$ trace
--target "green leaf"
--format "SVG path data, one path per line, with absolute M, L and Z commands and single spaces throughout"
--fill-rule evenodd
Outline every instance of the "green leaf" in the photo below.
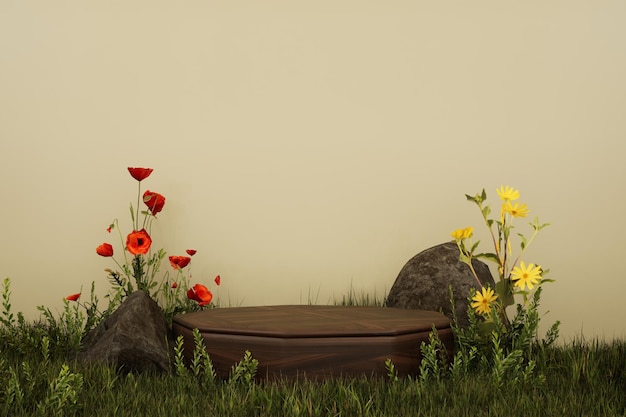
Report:
M 515 294 L 521 295 L 525 297 L 527 297 L 530 293 L 529 291 L 523 290 L 519 290 L 515 292 L 517 293 Z
M 476 258 L 480 258 L 492 261 L 499 265 L 500 263 L 500 261 L 496 254 L 492 253 L 481 253 L 479 254 L 475 254 L 474 257 Z
M 486 320 L 488 321 L 480 322 L 478 325 L 478 331 L 480 335 L 484 338 L 488 338 L 491 336 L 492 332 L 496 331 L 497 329 L 496 323 L 491 320 Z
M 471 202 L 477 203 L 476 198 L 467 194 L 465 194 L 466 198 L 469 201 L 473 201 Z
M 473 254 L 476 249 L 478 246 L 480 242 L 481 241 L 478 241 L 476 242 L 472 245 L 470 253 Z
M 482 190 L 482 194 L 477 194 L 474 196 L 472 196 L 465 194 L 467 200 L 470 201 L 471 201 L 479 205 L 486 199 L 486 195 L 484 189 Z
M 469 265 L 471 261 L 471 258 L 464 253 L 460 251 L 459 260 L 462 262 Z
M 536 216 L 532 222 L 528 224 L 536 231 L 539 231 L 544 228 L 550 226 L 550 223 L 539 224 L 539 220 Z
M 514 299 L 512 291 L 512 285 L 510 279 L 505 279 L 496 283 L 496 292 L 498 296 L 503 307 L 507 308 L 506 307 L 514 304 Z
M 490 206 L 487 206 L 482 209 L 482 211 L 483 217 L 487 218 L 491 212 Z
M 527 240 L 523 234 L 519 233 L 518 234 L 518 235 L 521 239 L 521 244 L 520 242 L 521 248 L 523 251 L 527 245 Z

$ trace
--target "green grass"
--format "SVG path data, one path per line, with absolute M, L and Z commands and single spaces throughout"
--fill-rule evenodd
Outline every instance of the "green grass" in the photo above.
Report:
M 626 341 L 617 340 L 608 343 L 575 341 L 565 346 L 555 346 L 535 351 L 536 377 L 527 382 L 506 383 L 499 387 L 494 384 L 491 375 L 477 371 L 457 378 L 446 377 L 439 381 L 420 382 L 419 378 L 401 378 L 396 381 L 386 378 L 339 379 L 320 382 L 290 381 L 243 383 L 197 378 L 191 375 L 179 376 L 174 372 L 163 375 L 118 375 L 113 368 L 102 366 L 81 367 L 72 359 L 72 355 L 61 350 L 50 353 L 26 349 L 8 349 L 5 332 L 2 337 L 0 366 L 0 414 L 13 416 L 58 415 L 136 416 L 140 415 L 163 416 L 382 416 L 626 416 Z M 28 332 L 29 326 L 24 326 L 21 331 Z
M 607 342 L 576 340 L 564 345 L 536 342 L 517 352 L 504 353 L 494 345 L 493 355 L 473 356 L 456 355 L 452 366 L 442 366 L 438 359 L 442 350 L 435 337 L 422 347 L 423 358 L 420 376 L 397 378 L 390 363 L 386 364 L 389 378 L 336 379 L 317 382 L 304 380 L 292 381 L 254 382 L 255 366 L 254 353 L 233 366 L 231 377 L 224 381 L 214 379 L 210 361 L 197 334 L 195 356 L 188 369 L 183 364 L 181 343 L 175 348 L 171 373 L 162 374 L 119 374 L 112 367 L 79 365 L 75 360 L 86 321 L 77 305 L 66 303 L 58 318 L 42 307 L 42 322 L 27 323 L 21 314 L 14 315 L 11 310 L 8 278 L 1 295 L 0 324 L 0 415 L 15 416 L 208 416 L 521 416 L 626 416 L 626 339 Z M 383 305 L 385 300 L 351 292 L 334 303 L 344 305 Z

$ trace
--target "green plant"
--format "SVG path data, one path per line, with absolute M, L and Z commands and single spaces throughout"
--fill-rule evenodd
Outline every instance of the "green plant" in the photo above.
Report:
M 458 381 L 467 376 L 470 372 L 473 364 L 478 356 L 478 349 L 476 346 L 472 346 L 466 351 L 457 351 L 454 355 L 449 367 L 451 377 L 453 381 Z
M 256 375 L 258 366 L 258 360 L 253 358 L 249 351 L 245 351 L 243 359 L 237 363 L 231 368 L 231 372 L 229 376 L 229 384 L 233 385 L 240 384 L 249 385 L 254 382 L 254 379 Z
M 392 358 L 387 358 L 385 362 L 385 368 L 387 371 L 387 376 L 390 382 L 397 382 L 399 379 L 397 370 L 391 359 Z
M 506 185 L 496 190 L 501 200 L 500 213 L 497 219 L 491 218 L 491 207 L 486 204 L 487 196 L 485 190 L 473 196 L 466 195 L 467 200 L 476 204 L 487 227 L 493 244 L 493 252 L 478 252 L 480 241 L 472 242 L 474 228 L 469 227 L 451 232 L 459 250 L 459 259 L 467 265 L 479 285 L 479 290 L 472 289 L 469 295 L 468 317 L 469 325 L 461 329 L 455 316 L 452 325 L 457 350 L 450 369 L 456 380 L 474 368 L 489 373 L 493 385 L 498 388 L 512 384 L 526 383 L 533 379 L 541 383 L 543 376 L 536 373 L 536 363 L 532 356 L 539 340 L 537 334 L 540 318 L 538 309 L 543 284 L 554 281 L 544 277 L 549 271 L 534 263 L 526 264 L 522 259 L 526 251 L 539 232 L 549 225 L 540 223 L 536 216 L 529 224 L 533 233 L 528 237 L 521 233 L 517 233 L 520 251 L 514 255 L 514 219 L 527 217 L 528 207 L 517 202 L 520 192 Z M 491 288 L 480 280 L 471 262 L 476 258 L 495 263 L 498 272 L 495 288 Z M 551 345 L 558 338 L 558 320 L 552 326 L 540 344 L 544 348 Z M 513 308 L 517 298 L 520 302 Z
M 204 382 L 211 383 L 215 382 L 215 372 L 212 363 L 208 354 L 200 331 L 197 329 L 193 329 L 194 349 L 190 368 L 194 377 Z
M 439 383 L 445 375 L 447 371 L 448 362 L 447 351 L 438 334 L 437 330 L 433 325 L 433 328 L 429 335 L 429 343 L 422 342 L 420 348 L 422 356 L 419 371 L 419 381 L 423 384 L 433 382 Z
M 176 339 L 174 350 L 174 367 L 176 375 L 181 377 L 188 376 L 189 372 L 185 364 L 184 353 L 184 337 L 180 334 Z
M 527 217 L 528 211 L 527 205 L 513 202 L 519 198 L 519 191 L 507 186 L 502 186 L 496 191 L 502 200 L 499 219 L 490 219 L 491 207 L 485 204 L 487 197 L 485 190 L 473 196 L 466 195 L 467 200 L 477 205 L 490 234 L 494 252 L 476 253 L 480 241 L 472 242 L 473 227 L 455 230 L 452 235 L 459 249 L 460 254 L 459 259 L 468 266 L 477 282 L 482 289 L 472 297 L 472 307 L 490 323 L 493 319 L 491 312 L 493 307 L 499 316 L 501 324 L 509 328 L 511 324 L 506 308 L 514 304 L 516 295 L 521 295 L 523 299 L 522 309 L 526 308 L 534 293 L 545 283 L 554 281 L 544 277 L 549 271 L 533 263 L 527 265 L 520 259 L 540 231 L 549 225 L 548 223 L 541 224 L 536 216 L 530 224 L 533 232 L 529 239 L 522 233 L 517 234 L 520 240 L 520 252 L 514 257 L 512 246 L 511 235 L 514 225 L 514 219 Z M 495 263 L 498 271 L 498 277 L 495 290 L 484 286 L 473 267 L 472 262 L 473 258 L 480 258 Z
M 81 374 L 72 373 L 67 365 L 63 365 L 57 378 L 52 381 L 49 386 L 48 392 L 44 400 L 37 407 L 38 414 L 45 416 L 65 416 L 77 413 L 76 407 L 78 402 L 78 397 L 81 391 L 83 384 L 83 378 Z
M 545 277 L 549 270 L 533 263 L 527 265 L 522 259 L 523 255 L 540 231 L 550 224 L 540 223 L 537 216 L 529 224 L 533 233 L 528 237 L 522 233 L 518 233 L 520 252 L 514 255 L 513 246 L 514 219 L 527 217 L 528 211 L 527 205 L 516 202 L 519 197 L 519 191 L 507 186 L 503 186 L 496 190 L 501 200 L 500 214 L 497 219 L 491 218 L 491 207 L 486 204 L 487 196 L 485 190 L 473 196 L 466 195 L 467 200 L 476 204 L 487 227 L 493 244 L 493 252 L 478 253 L 479 241 L 473 242 L 473 227 L 455 230 L 452 235 L 459 249 L 459 259 L 467 265 L 481 289 L 470 294 L 470 331 L 458 334 L 460 342 L 476 345 L 490 346 L 494 337 L 498 337 L 498 343 L 502 345 L 506 352 L 520 350 L 526 357 L 536 336 L 539 320 L 538 305 L 543 284 L 554 281 Z M 496 264 L 498 274 L 495 289 L 490 288 L 481 281 L 473 267 L 472 262 L 476 257 Z M 507 308 L 514 305 L 516 297 L 521 298 L 521 303 L 517 304 L 515 314 L 511 317 Z M 558 327 L 558 321 L 551 330 L 548 341 L 553 343 Z
M 508 376 L 513 383 L 518 382 L 517 379 L 522 360 L 522 351 L 517 349 L 506 353 L 502 348 L 500 344 L 499 333 L 493 332 L 491 340 L 493 345 L 492 348 L 493 355 L 492 380 L 495 386 L 500 387 L 502 386 L 504 378 Z
M 385 296 L 379 297 L 375 292 L 372 294 L 362 291 L 358 293 L 351 284 L 346 295 L 342 295 L 341 300 L 334 300 L 333 305 L 350 306 L 384 306 L 386 302 Z
M 7 416 L 9 414 L 9 410 L 19 410 L 24 408 L 25 393 L 21 386 L 18 374 L 15 368 L 9 368 L 9 374 L 8 378 L 5 378 L 4 401 L 4 410 Z
M 63 309 L 60 313 L 58 318 L 54 315 L 50 309 L 43 306 L 36 307 L 42 315 L 46 335 L 41 340 L 47 340 L 49 350 L 49 342 L 52 342 L 56 348 L 64 348 L 71 352 L 79 352 L 85 329 L 86 320 L 85 316 L 77 304 L 71 304 L 66 298 L 63 302 Z
M 0 323 L 0 348 L 18 352 L 24 355 L 38 355 L 45 363 L 52 354 L 75 353 L 79 350 L 84 328 L 84 316 L 77 306 L 72 306 L 65 299 L 63 309 L 57 319 L 51 310 L 42 306 L 37 307 L 42 314 L 41 320 L 34 323 L 27 323 L 21 313 L 17 313 L 17 319 L 11 310 L 10 293 L 10 279 L 6 278 L 3 284 L 3 307 L 2 316 L 5 320 Z
M 117 230 L 122 255 L 115 256 L 116 251 L 111 243 L 105 242 L 96 247 L 96 253 L 101 256 L 112 259 L 116 268 L 105 269 L 112 290 L 105 296 L 109 299 L 109 305 L 105 313 L 98 313 L 97 298 L 81 305 L 87 310 L 87 329 L 92 328 L 127 297 L 131 293 L 136 290 L 145 291 L 160 305 L 169 321 L 177 313 L 196 311 L 212 307 L 213 295 L 205 285 L 198 283 L 191 286 L 191 258 L 197 250 L 187 249 L 185 256 L 169 256 L 168 260 L 176 275 L 172 277 L 169 270 L 164 272 L 160 278 L 162 262 L 167 253 L 162 249 L 154 249 L 152 243 L 152 224 L 157 219 L 156 215 L 164 209 L 165 197 L 158 193 L 147 190 L 142 193 L 142 182 L 150 176 L 154 169 L 149 168 L 135 168 L 129 167 L 128 171 L 138 184 L 136 204 L 131 203 L 129 208 L 131 217 L 132 231 L 123 234 L 118 219 L 114 219 L 106 229 L 109 234 Z M 81 292 L 67 297 L 68 300 L 78 302 Z M 215 278 L 215 284 L 220 285 L 220 275 Z M 140 210 L 141 203 L 145 204 L 145 210 Z
M 81 292 L 67 296 L 64 300 L 76 302 L 77 305 L 83 307 L 85 312 L 84 319 L 84 333 L 88 332 L 94 328 L 103 320 L 108 317 L 121 302 L 121 293 L 117 293 L 116 296 L 110 298 L 107 309 L 103 311 L 99 311 L 99 301 L 95 291 L 95 282 L 92 281 L 91 285 L 89 301 L 79 301 L 82 291 L 81 287 Z M 78 310 L 76 307 L 76 315 L 78 315 Z
M 6 277 L 3 281 L 2 296 L 2 304 L 3 310 L 0 316 L 0 322 L 5 328 L 10 328 L 14 327 L 15 323 L 15 318 L 11 310 L 11 303 L 10 298 L 11 294 L 10 289 L 10 278 Z

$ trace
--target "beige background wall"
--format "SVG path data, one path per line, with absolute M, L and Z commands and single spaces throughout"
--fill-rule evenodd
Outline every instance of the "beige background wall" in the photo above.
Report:
M 494 188 L 506 183 L 520 189 L 533 214 L 554 224 L 540 235 L 526 260 L 548 266 L 557 282 L 544 292 L 545 323 L 561 319 L 563 336 L 625 337 L 625 292 L 623 213 L 625 204 L 626 2 L 378 1 L 149 1 L 42 2 L 1 0 L 0 13 L 0 277 L 12 277 L 13 309 L 36 318 L 36 304 L 60 309 L 64 295 L 88 289 L 92 280 L 102 292 L 108 285 L 103 269 L 113 264 L 95 254 L 95 246 L 110 238 L 104 228 L 116 217 L 129 227 L 128 204 L 135 199 L 136 184 L 126 172 L 127 165 L 155 168 L 145 187 L 164 194 L 168 201 L 152 233 L 156 244 L 174 255 L 195 247 L 194 278 L 209 285 L 218 272 L 224 281 L 219 296 L 232 304 L 327 303 L 353 290 L 384 295 L 407 260 L 420 251 L 449 239 L 450 230 L 480 223 L 479 213 L 463 196 L 485 187 L 496 204 Z

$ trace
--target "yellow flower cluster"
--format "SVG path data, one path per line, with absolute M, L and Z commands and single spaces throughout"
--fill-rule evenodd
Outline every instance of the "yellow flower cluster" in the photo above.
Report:
M 531 263 L 527 267 L 523 261 L 518 266 L 514 267 L 511 273 L 511 280 L 515 281 L 515 285 L 522 291 L 526 287 L 531 290 L 541 279 L 542 272 L 540 266 Z M 502 217 L 506 212 L 515 217 L 526 217 L 529 211 L 526 204 L 521 204 L 516 201 L 513 205 L 512 200 L 518 199 L 520 195 L 519 191 L 507 186 L 502 186 L 496 190 L 498 194 L 503 201 L 502 210 Z
M 489 254 L 499 262 L 500 280 L 510 279 L 516 288 L 524 294 L 525 289 L 531 290 L 541 284 L 543 271 L 540 266 L 532 263 L 527 265 L 521 261 L 518 266 L 514 266 L 510 273 L 507 272 L 507 254 L 512 257 L 511 243 L 509 239 L 509 233 L 512 227 L 509 223 L 512 219 L 506 216 L 507 214 L 514 218 L 525 217 L 530 213 L 527 205 L 514 201 L 520 199 L 520 192 L 508 185 L 499 187 L 496 191 L 502 202 L 501 211 L 501 220 L 498 224 L 499 230 L 499 239 L 507 239 L 504 243 L 500 242 L 497 246 L 495 254 Z M 494 305 L 498 308 L 506 308 L 506 305 L 500 306 L 497 300 L 499 296 L 490 288 L 482 287 L 472 298 L 471 306 L 478 314 L 489 315 Z M 461 251 L 461 260 L 471 265 L 473 247 L 468 254 L 463 241 L 473 236 L 473 227 L 454 230 L 451 235 L 455 240 Z M 483 210 L 482 203 L 486 197 L 483 189 L 483 194 L 475 197 L 466 196 L 471 200 L 478 204 L 489 227 L 491 227 L 491 221 L 486 218 L 489 212 L 488 207 Z M 516 292 L 499 289 L 507 294 L 501 293 L 503 300 Z M 518 258 L 513 262 L 513 266 L 517 263 Z M 495 243 L 497 238 L 492 234 Z M 506 278 L 504 274 L 510 274 Z
M 496 190 L 499 196 L 503 202 L 502 207 L 502 215 L 503 217 L 505 212 L 508 213 L 514 217 L 526 217 L 529 211 L 526 204 L 521 204 L 517 202 L 513 205 L 512 201 L 517 200 L 520 196 L 519 191 L 514 189 L 509 186 L 502 186 Z
M 451 235 L 455 240 L 461 240 L 469 238 L 473 235 L 473 227 L 469 227 L 462 229 L 458 229 L 452 232 Z

